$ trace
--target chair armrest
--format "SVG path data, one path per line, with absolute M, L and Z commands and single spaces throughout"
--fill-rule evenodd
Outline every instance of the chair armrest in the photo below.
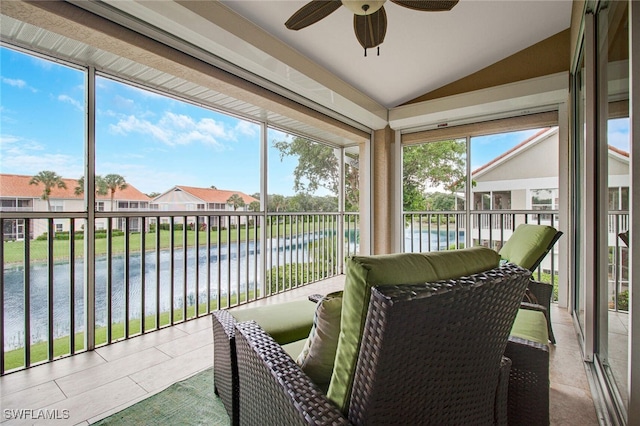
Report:
M 508 357 L 512 362 L 510 373 L 508 395 L 508 415 L 509 425 L 549 425 L 549 394 L 550 390 L 549 373 L 549 350 L 548 345 L 541 344 L 529 340 L 511 336 L 507 345 L 504 356 Z
M 521 302 L 520 309 L 534 310 L 537 311 L 542 312 L 546 315 L 544 316 L 546 317 L 547 310 L 543 305 L 525 302 Z
M 329 425 L 350 424 L 339 410 L 305 374 L 289 355 L 266 333 L 253 321 L 236 324 L 236 341 L 240 395 L 240 424 L 246 424 Z
M 538 282 L 540 281 L 531 280 L 528 285 L 529 291 L 537 298 L 537 303 L 549 309 L 553 292 L 553 285 L 548 283 Z
M 213 343 L 213 368 L 215 392 L 221 399 L 230 418 L 232 425 L 238 425 L 238 383 L 237 360 L 235 338 L 235 327 L 236 321 L 228 311 L 224 310 L 220 310 L 212 313 Z
M 308 300 L 314 303 L 316 303 L 321 300 L 324 296 L 321 294 L 312 294 L 308 296 Z
M 500 426 L 506 426 L 508 423 L 508 393 L 510 373 L 512 362 L 509 358 L 503 356 L 501 361 L 498 387 L 496 392 L 495 415 L 495 425 Z

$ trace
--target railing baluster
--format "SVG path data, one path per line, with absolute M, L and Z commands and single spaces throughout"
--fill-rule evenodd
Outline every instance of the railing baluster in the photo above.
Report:
M 211 240 L 211 216 L 204 217 L 206 228 L 206 280 L 206 312 L 208 313 L 212 312 L 211 307 L 211 253 L 212 249 Z
M 174 324 L 174 292 L 175 276 L 174 271 L 175 263 L 174 259 L 175 251 L 175 221 L 173 216 L 171 215 L 169 225 L 169 272 L 170 276 L 169 283 L 170 281 L 169 298 L 170 303 L 169 310 L 169 324 L 172 325 Z
M 227 215 L 228 225 L 226 229 L 227 255 L 227 260 L 226 264 L 227 272 L 226 288 L 227 292 L 227 306 L 231 307 L 231 246 L 231 235 L 230 231 L 231 223 L 231 217 Z
M 75 354 L 75 219 L 70 219 L 70 232 L 69 246 L 69 318 L 69 352 L 71 355 Z
M 156 322 L 155 326 L 157 330 L 161 328 L 161 303 L 160 305 L 161 297 L 161 254 L 160 250 L 161 242 L 161 234 L 160 217 L 158 216 L 156 217 L 155 238 L 155 257 L 156 263 L 155 267 L 156 279 Z
M 196 318 L 200 316 L 199 290 L 200 286 L 200 255 L 199 257 L 200 249 L 200 239 L 199 235 L 200 231 L 200 216 L 194 216 L 194 253 L 195 263 L 194 267 L 195 283 L 195 298 L 194 302 L 195 306 L 194 316 L 192 317 Z
M 236 288 L 238 303 L 242 302 L 241 293 L 241 287 L 240 264 L 241 266 L 240 258 L 241 250 L 240 246 L 241 240 L 241 219 L 238 215 L 236 218 L 237 223 L 236 224 L 236 256 L 235 265 L 237 265 L 236 270 Z
M 216 220 L 216 231 L 217 257 L 217 262 L 216 266 L 217 272 L 216 285 L 217 301 L 217 305 L 216 309 L 220 309 L 222 304 L 222 297 L 221 292 L 222 288 L 221 281 L 221 259 L 222 255 L 221 250 L 221 238 L 222 233 L 221 224 L 221 217 L 217 215 Z M 229 307 L 228 302 L 225 307 Z
M 141 301 L 140 305 L 141 311 L 141 319 L 140 330 L 141 334 L 144 334 L 146 330 L 145 324 L 146 320 L 145 309 L 146 283 L 146 246 L 145 242 L 146 238 L 146 221 L 144 217 L 138 218 L 140 225 L 139 231 L 140 239 L 140 274 L 141 296 Z
M 24 307 L 25 305 L 24 314 L 24 322 L 25 326 L 24 331 L 25 336 L 24 341 L 25 348 L 24 352 L 25 362 L 25 367 L 29 368 L 31 364 L 31 332 L 30 309 L 30 301 L 31 297 L 30 292 L 30 233 L 31 219 L 26 219 L 24 224 L 25 228 L 24 230 L 25 234 L 24 243 L 24 268 L 23 283 Z
M 188 253 L 187 255 L 188 247 L 187 231 L 188 229 L 188 217 L 183 215 L 182 219 L 183 223 L 182 230 L 182 251 L 183 255 L 182 264 L 182 308 L 182 322 L 186 321 L 187 317 L 188 302 L 187 298 L 188 290 L 188 277 L 187 273 L 188 269 Z
M 106 344 L 110 344 L 112 341 L 112 308 L 113 310 L 112 301 L 112 280 L 113 270 L 112 266 L 113 244 L 113 229 L 112 220 L 110 217 L 107 221 L 107 236 L 106 259 L 106 263 L 107 267 L 106 271 L 106 284 L 107 314 Z
M 47 361 L 53 360 L 54 356 L 54 276 L 54 242 L 55 236 L 54 219 L 50 217 L 47 221 L 48 236 L 47 241 L 47 280 L 48 284 L 47 289 L 47 323 Z
M 124 221 L 124 289 L 124 307 L 125 311 L 124 318 L 124 338 L 127 339 L 130 335 L 130 237 L 129 219 L 127 216 Z

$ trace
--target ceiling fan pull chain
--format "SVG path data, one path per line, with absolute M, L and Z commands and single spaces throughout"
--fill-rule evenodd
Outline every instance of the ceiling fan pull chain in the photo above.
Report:
M 367 50 L 365 47 L 364 52 L 364 56 L 367 57 Z
M 377 56 L 380 56 L 380 46 L 378 46 L 377 49 Z

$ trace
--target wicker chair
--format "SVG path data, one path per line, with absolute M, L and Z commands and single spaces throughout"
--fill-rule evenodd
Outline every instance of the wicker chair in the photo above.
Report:
M 232 339 L 236 343 L 238 387 L 226 389 L 238 393 L 235 423 L 248 424 L 507 424 L 507 394 L 511 361 L 503 356 L 514 319 L 531 272 L 510 264 L 478 274 L 453 280 L 417 285 L 385 286 L 373 288 L 349 404 L 348 412 L 342 414 L 309 379 L 289 355 L 254 322 L 236 323 Z M 223 383 L 219 381 L 217 385 L 222 397 Z M 224 318 L 217 325 L 225 325 Z
M 531 224 L 520 224 L 500 251 L 501 256 L 506 260 L 528 269 L 533 273 L 552 249 L 563 233 L 550 226 Z M 553 292 L 553 285 L 532 279 L 528 286 L 525 302 L 531 301 L 531 305 L 524 307 L 528 309 L 539 309 L 543 307 L 547 319 L 549 338 L 552 343 L 556 343 L 550 318 L 550 309 Z M 514 252 L 518 252 L 514 258 L 509 255 Z M 540 241 L 541 244 L 537 244 L 533 241 Z

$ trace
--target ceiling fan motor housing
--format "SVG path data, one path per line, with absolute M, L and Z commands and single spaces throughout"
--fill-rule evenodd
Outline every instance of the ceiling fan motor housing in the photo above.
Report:
M 382 7 L 386 0 L 342 0 L 342 4 L 353 13 L 357 15 L 368 15 L 372 14 L 376 12 Z

